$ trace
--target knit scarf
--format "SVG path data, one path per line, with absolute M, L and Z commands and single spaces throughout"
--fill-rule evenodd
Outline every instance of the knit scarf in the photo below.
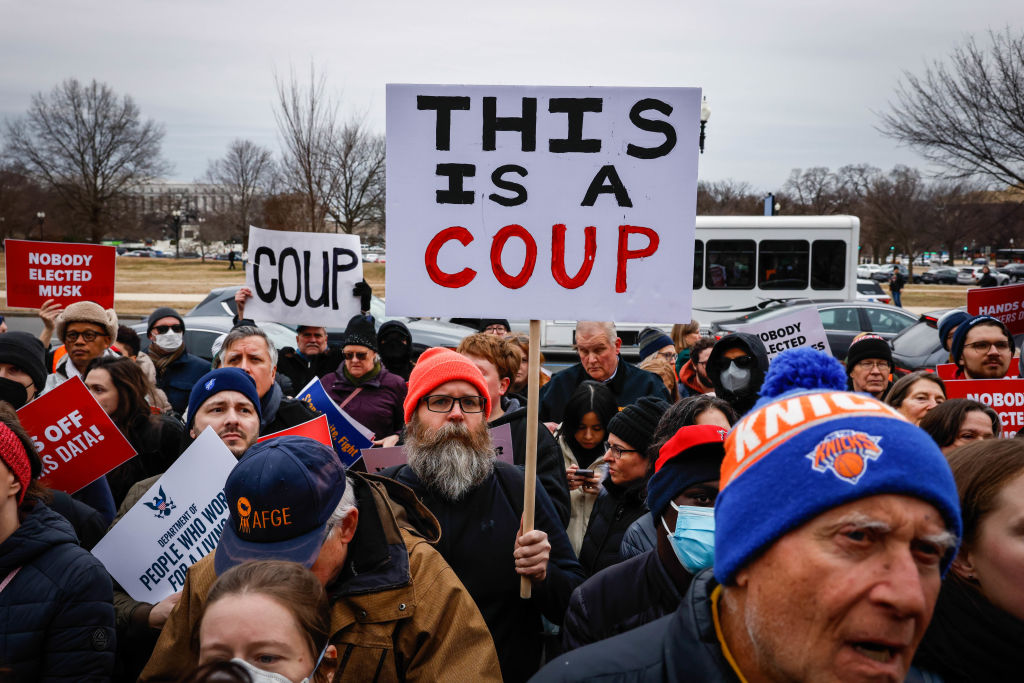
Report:
M 349 383 L 356 387 L 375 379 L 380 375 L 382 368 L 381 363 L 378 361 L 371 370 L 361 377 L 357 378 L 350 374 L 347 366 L 342 366 L 343 375 Z
M 972 681 L 998 681 L 1019 679 L 1024 668 L 1024 622 L 994 606 L 973 586 L 952 573 L 943 584 L 931 623 L 914 660 L 916 666 L 941 676 L 948 683 Z
M 151 343 L 148 348 L 147 353 L 151 358 L 155 367 L 158 376 L 162 376 L 166 370 L 167 367 L 179 358 L 185 353 L 185 346 L 183 342 L 177 349 L 170 351 L 166 351 L 154 343 Z

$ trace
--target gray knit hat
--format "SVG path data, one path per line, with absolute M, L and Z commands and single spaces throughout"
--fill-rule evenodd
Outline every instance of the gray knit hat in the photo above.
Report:
M 95 324 L 104 328 L 112 341 L 116 340 L 118 325 L 118 319 L 114 309 L 104 309 L 96 303 L 88 301 L 80 301 L 69 305 L 59 314 L 56 320 L 56 330 L 58 338 L 64 340 L 66 324 L 77 322 L 83 322 Z

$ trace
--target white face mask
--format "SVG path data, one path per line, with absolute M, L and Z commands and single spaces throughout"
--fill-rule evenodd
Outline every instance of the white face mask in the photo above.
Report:
M 287 677 L 282 674 L 263 670 L 240 658 L 234 658 L 230 661 L 245 669 L 249 675 L 250 679 L 253 683 L 292 683 Z M 306 677 L 298 683 L 308 683 L 310 677 Z
M 181 346 L 183 341 L 183 333 L 170 331 L 164 334 L 156 334 L 153 342 L 163 349 L 169 351 L 175 350 Z
M 751 371 L 747 368 L 740 368 L 734 363 L 730 363 L 727 369 L 721 373 L 721 382 L 723 387 L 727 390 L 733 392 L 739 391 L 745 388 L 749 384 L 751 377 Z

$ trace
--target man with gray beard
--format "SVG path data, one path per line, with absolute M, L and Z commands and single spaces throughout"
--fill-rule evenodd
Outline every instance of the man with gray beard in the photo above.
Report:
M 555 624 L 561 623 L 572 591 L 585 577 L 550 499 L 539 483 L 536 490 L 535 530 L 520 534 L 524 489 L 524 475 L 519 468 L 496 460 L 486 421 L 490 409 L 487 385 L 479 369 L 468 359 L 448 349 L 434 348 L 422 354 L 410 376 L 408 394 L 404 404 L 406 427 L 405 445 L 409 464 L 390 473 L 396 480 L 410 487 L 441 523 L 442 535 L 436 547 L 473 596 L 494 638 L 504 681 L 524 681 L 540 668 L 542 653 L 542 615 Z M 534 586 L 531 600 L 519 598 L 520 575 L 530 578 Z

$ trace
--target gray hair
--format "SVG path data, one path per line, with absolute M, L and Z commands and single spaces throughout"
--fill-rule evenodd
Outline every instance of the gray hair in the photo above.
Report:
M 358 509 L 355 491 L 356 481 L 346 473 L 345 477 L 346 487 L 342 497 L 328 521 L 325 530 L 325 539 L 332 533 L 335 527 L 341 524 L 351 511 Z
M 575 329 L 577 338 L 582 333 L 590 331 L 599 330 L 605 334 L 610 345 L 614 345 L 615 341 L 618 337 L 616 328 L 614 322 L 606 321 L 578 321 Z
M 233 328 L 224 339 L 220 349 L 221 355 L 237 342 L 249 337 L 257 336 L 264 339 L 269 351 L 272 366 L 276 367 L 278 362 L 278 352 L 273 342 L 269 337 L 264 330 L 256 326 L 248 325 L 241 325 Z M 223 365 L 222 359 L 219 365 Z

